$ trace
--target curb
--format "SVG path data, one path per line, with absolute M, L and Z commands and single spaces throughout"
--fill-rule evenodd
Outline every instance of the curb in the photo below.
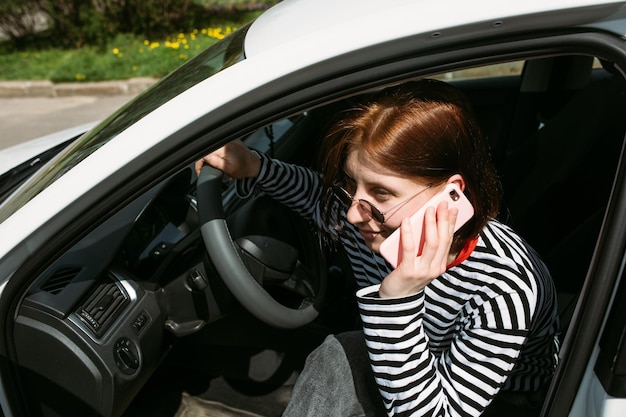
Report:
M 145 90 L 157 81 L 157 79 L 149 78 L 134 78 L 129 80 L 94 82 L 58 83 L 53 83 L 47 80 L 27 81 L 0 81 L 0 98 L 23 98 L 48 97 L 46 98 L 77 96 L 102 96 L 125 95 L 135 95 Z

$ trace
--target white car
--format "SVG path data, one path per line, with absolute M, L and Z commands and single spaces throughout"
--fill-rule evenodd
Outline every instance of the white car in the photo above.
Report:
M 232 183 L 217 175 L 197 181 L 192 162 L 232 139 L 242 139 L 250 146 L 279 159 L 312 166 L 324 127 L 351 98 L 393 83 L 423 77 L 444 79 L 470 96 L 487 137 L 505 189 L 503 218 L 535 247 L 550 267 L 559 295 L 563 331 L 559 363 L 540 415 L 554 417 L 613 417 L 626 415 L 626 283 L 623 279 L 626 243 L 626 173 L 622 152 L 626 122 L 626 2 L 594 0 L 459 1 L 443 0 L 285 0 L 168 76 L 83 135 L 54 149 L 56 156 L 34 157 L 0 178 L 0 404 L 4 416 L 174 416 L 185 407 L 206 407 L 214 400 L 268 416 L 281 414 L 285 393 L 309 352 L 328 334 L 358 326 L 349 269 L 342 253 L 320 252 L 317 238 L 303 221 L 269 198 L 238 199 Z

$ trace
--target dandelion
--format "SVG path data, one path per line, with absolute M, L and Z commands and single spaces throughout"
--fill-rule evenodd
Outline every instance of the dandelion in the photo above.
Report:
M 158 42 L 151 42 L 149 46 L 149 49 L 153 50 L 154 49 L 158 48 L 160 45 L 160 43 Z
M 75 75 L 76 82 L 77 81 L 82 81 L 86 79 L 86 75 L 78 73 L 78 74 Z
M 113 48 L 112 52 L 113 52 L 114 55 L 118 55 L 120 54 L 120 50 L 117 48 Z
M 222 28 L 208 28 L 207 31 L 207 35 L 210 37 L 218 39 L 222 39 L 226 36 L 222 33 Z
M 149 46 L 150 45 L 150 41 L 146 39 L 146 40 L 143 41 L 143 43 L 145 46 Z

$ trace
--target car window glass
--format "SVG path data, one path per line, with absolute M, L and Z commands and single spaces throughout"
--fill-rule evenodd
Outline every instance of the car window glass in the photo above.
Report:
M 504 76 L 519 76 L 522 72 L 525 62 L 526 61 L 516 61 L 512 62 L 500 63 L 490 65 L 458 70 L 436 75 L 431 78 L 437 78 L 445 81 L 471 79 L 488 78 Z
M 271 151 L 272 146 L 279 142 L 294 124 L 294 122 L 290 119 L 284 119 L 276 122 L 256 131 L 243 140 L 249 147 L 264 153 Z

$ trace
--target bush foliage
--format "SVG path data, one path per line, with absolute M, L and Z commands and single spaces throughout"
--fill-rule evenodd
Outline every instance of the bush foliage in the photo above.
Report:
M 53 46 L 74 48 L 86 45 L 106 45 L 107 41 L 122 33 L 139 34 L 152 37 L 180 31 L 187 31 L 206 24 L 212 19 L 228 13 L 231 20 L 235 14 L 267 8 L 280 0 L 217 0 L 213 1 L 189 0 L 1 0 L 0 5 L 0 28 L 18 48 L 21 44 L 31 43 L 44 28 L 43 38 Z

